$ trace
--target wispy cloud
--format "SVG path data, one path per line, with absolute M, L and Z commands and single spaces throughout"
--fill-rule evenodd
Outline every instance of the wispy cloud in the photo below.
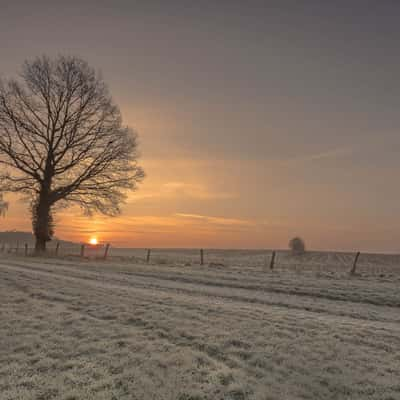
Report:
M 310 155 L 307 157 L 305 157 L 305 159 L 310 161 L 326 159 L 335 158 L 339 158 L 350 155 L 353 153 L 353 149 L 349 147 L 341 147 L 343 148 L 338 148 L 329 150 L 322 152 Z
M 183 196 L 200 199 L 226 199 L 234 197 L 234 195 L 230 193 L 213 191 L 208 188 L 204 185 L 176 181 L 178 182 L 171 182 L 165 183 L 162 187 L 162 194 L 169 196 Z
M 211 190 L 207 186 L 202 184 L 178 181 L 172 181 L 161 184 L 159 188 L 143 188 L 139 191 L 134 193 L 131 197 L 132 202 L 151 199 L 166 199 L 183 198 L 204 200 L 221 199 L 227 199 L 235 197 L 235 195 L 231 193 L 220 191 Z
M 255 226 L 254 222 L 248 220 L 240 219 L 229 218 L 209 216 L 205 215 L 192 214 L 182 213 L 176 213 L 175 215 L 180 218 L 191 219 L 189 220 L 200 221 L 209 224 L 219 225 L 238 226 Z
M 293 164 L 310 162 L 324 160 L 342 158 L 351 155 L 353 152 L 353 148 L 349 147 L 339 147 L 341 148 L 336 148 L 323 151 L 317 153 L 307 154 L 309 155 L 296 156 L 281 160 L 285 164 Z
M 61 236 L 83 240 L 92 234 L 96 234 L 103 238 L 113 238 L 113 241 L 120 237 L 128 238 L 149 237 L 153 235 L 185 234 L 196 232 L 201 235 L 222 232 L 236 232 L 251 229 L 257 225 L 254 221 L 242 219 L 228 218 L 186 213 L 178 213 L 166 216 L 149 215 L 139 216 L 127 216 L 112 218 L 101 216 L 92 217 L 78 216 L 75 214 L 73 219 L 68 211 L 57 216 L 58 231 Z

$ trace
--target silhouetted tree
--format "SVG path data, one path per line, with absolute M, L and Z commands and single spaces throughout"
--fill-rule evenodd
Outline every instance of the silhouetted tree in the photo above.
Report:
M 0 187 L 4 191 L 21 193 L 30 203 L 37 252 L 45 251 L 47 241 L 51 240 L 53 233 L 53 221 L 52 212 L 56 206 L 61 207 L 77 204 L 88 214 L 98 212 L 108 215 L 117 215 L 128 190 L 134 190 L 144 176 L 143 170 L 137 163 L 137 137 L 130 128 L 123 126 L 119 108 L 114 104 L 102 77 L 83 60 L 75 57 L 60 56 L 54 60 L 44 56 L 24 63 L 19 79 L 0 82 Z
M 294 237 L 296 238 L 291 239 L 289 243 L 289 247 L 291 251 L 294 255 L 299 255 L 305 253 L 305 244 L 303 240 L 299 237 Z

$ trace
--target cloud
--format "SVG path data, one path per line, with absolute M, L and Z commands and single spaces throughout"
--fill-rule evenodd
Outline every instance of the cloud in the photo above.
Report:
M 343 148 L 338 148 L 329 150 L 327 151 L 314 154 L 307 157 L 305 157 L 305 159 L 310 161 L 334 158 L 338 158 L 350 155 L 353 151 L 352 148 L 342 147 Z
M 152 199 L 168 199 L 183 198 L 204 200 L 223 199 L 228 199 L 236 196 L 232 193 L 213 191 L 206 186 L 202 184 L 179 181 L 172 181 L 160 184 L 159 188 L 141 188 L 140 191 L 136 192 L 131 196 L 130 201 L 134 202 L 136 201 Z
M 103 238 L 110 238 L 114 241 L 120 238 L 125 241 L 132 240 L 139 237 L 150 237 L 153 235 L 186 235 L 195 233 L 200 235 L 209 234 L 215 234 L 218 232 L 237 232 L 253 228 L 257 225 L 255 222 L 243 219 L 228 218 L 186 213 L 178 213 L 166 216 L 149 215 L 139 216 L 124 216 L 111 218 L 102 216 L 86 217 L 67 212 L 61 213 L 57 216 L 58 231 L 59 236 L 71 238 L 77 240 L 85 240 L 89 235 L 96 234 Z M 70 218 L 73 214 L 75 218 Z
M 238 226 L 253 226 L 256 224 L 253 222 L 248 220 L 238 219 L 219 217 L 210 216 L 194 214 L 180 213 L 176 213 L 175 215 L 180 218 L 191 219 L 189 220 L 199 221 L 203 222 L 207 224 L 219 225 Z
M 297 156 L 290 158 L 284 159 L 281 161 L 285 164 L 294 164 L 308 162 L 318 161 L 323 160 L 340 158 L 345 157 L 353 153 L 353 149 L 350 147 L 342 147 L 338 148 L 331 149 L 317 153 L 301 156 Z
M 201 184 L 195 184 L 183 182 L 167 182 L 162 187 L 162 193 L 167 196 L 182 196 L 200 199 L 225 199 L 234 197 L 231 193 L 218 192 L 210 191 L 207 187 Z

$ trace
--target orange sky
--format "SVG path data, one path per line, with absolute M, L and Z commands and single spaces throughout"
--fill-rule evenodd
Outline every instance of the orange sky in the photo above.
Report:
M 75 209 L 64 210 L 56 215 L 56 234 L 62 238 L 85 242 L 92 235 L 118 246 L 162 247 L 285 248 L 294 235 L 301 235 L 309 248 L 372 251 L 400 251 L 399 172 L 400 125 L 399 114 L 400 27 L 398 20 L 399 5 L 395 2 L 373 2 L 366 7 L 350 2 L 342 9 L 334 2 L 277 3 L 273 8 L 268 2 L 180 2 L 108 2 L 71 0 L 62 4 L 44 0 L 25 4 L 11 3 L 0 13 L 0 25 L 3 42 L 0 75 L 14 76 L 25 59 L 40 55 L 73 54 L 84 58 L 102 73 L 116 102 L 121 108 L 125 123 L 139 131 L 143 167 L 148 175 L 137 192 L 130 195 L 120 217 L 113 219 L 101 217 L 85 218 Z M 0 229 L 31 229 L 27 207 L 8 196 L 11 203 L 7 217 L 0 219 Z
M 325 249 L 395 251 L 396 247 L 395 234 L 397 227 L 389 220 L 369 224 L 364 222 L 362 208 L 359 212 L 357 224 L 346 209 L 344 199 L 342 205 L 336 205 L 332 198 L 332 189 L 327 185 L 317 185 L 302 193 L 302 183 L 288 187 L 279 183 L 287 180 L 289 175 L 304 168 L 315 160 L 299 160 L 271 163 L 267 169 L 280 173 L 280 178 L 264 174 L 263 185 L 268 195 L 257 188 L 249 188 L 245 194 L 243 188 L 236 185 L 238 173 L 254 177 L 256 187 L 260 179 L 256 176 L 260 166 L 250 161 L 246 164 L 237 165 L 234 161 L 200 160 L 144 160 L 143 165 L 146 169 L 148 176 L 138 191 L 131 194 L 121 216 L 114 218 L 98 216 L 84 217 L 77 208 L 56 212 L 56 235 L 64 239 L 87 242 L 94 235 L 102 242 L 110 242 L 117 247 L 200 247 L 223 248 L 285 248 L 289 239 L 295 235 L 302 235 L 312 249 Z M 11 206 L 6 218 L 0 220 L 1 230 L 13 229 L 30 230 L 30 223 L 26 205 L 9 196 Z M 329 162 L 327 154 L 317 158 L 320 163 Z M 231 176 L 225 176 L 228 168 Z M 265 208 L 261 216 L 259 210 Z
M 312 146 L 301 154 L 286 154 L 263 158 L 222 153 L 220 158 L 190 149 L 185 148 L 186 143 L 180 137 L 194 117 L 182 107 L 182 111 L 171 111 L 168 105 L 161 105 L 156 117 L 148 108 L 124 103 L 124 97 L 115 93 L 116 100 L 121 99 L 120 103 L 126 122 L 139 131 L 142 155 L 141 162 L 148 175 L 137 192 L 131 193 L 120 217 L 112 218 L 99 216 L 85 217 L 76 208 L 56 212 L 56 235 L 64 239 L 87 242 L 91 236 L 119 247 L 200 247 L 223 248 L 286 248 L 290 238 L 296 235 L 303 236 L 309 248 L 372 251 L 396 251 L 399 226 L 389 210 L 379 210 L 379 205 L 383 200 L 390 207 L 395 206 L 396 186 L 389 186 L 381 180 L 382 166 L 360 163 L 366 153 L 373 154 L 380 145 L 372 140 L 359 149 L 348 146 L 319 150 Z M 16 196 L 8 196 L 10 208 L 6 218 L 0 220 L 0 230 L 14 229 L 31 230 L 27 205 L 18 201 Z M 387 180 L 396 179 L 396 169 L 385 169 Z M 268 127 L 266 133 L 273 137 L 282 126 Z

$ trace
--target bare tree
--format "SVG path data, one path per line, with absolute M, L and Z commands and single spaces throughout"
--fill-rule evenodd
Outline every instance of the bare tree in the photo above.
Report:
M 114 104 L 102 77 L 83 60 L 75 57 L 60 56 L 54 60 L 44 56 L 24 63 L 19 78 L 0 82 L 0 181 L 2 191 L 21 193 L 30 204 L 37 252 L 45 252 L 46 244 L 53 236 L 53 222 L 52 211 L 57 207 L 65 207 L 75 204 L 79 205 L 85 213 L 99 212 L 108 215 L 117 215 L 128 190 L 134 190 L 145 175 L 138 163 L 137 137 L 130 128 L 123 126 L 119 108 Z
M 305 253 L 305 244 L 302 238 L 298 237 L 294 237 L 296 238 L 291 239 L 289 243 L 289 247 L 293 255 L 300 255 Z

